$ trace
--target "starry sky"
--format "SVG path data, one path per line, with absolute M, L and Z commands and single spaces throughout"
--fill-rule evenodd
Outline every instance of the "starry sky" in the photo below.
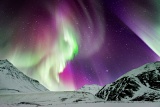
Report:
M 146 63 L 152 62 L 160 60 L 160 0 L 84 0 L 0 0 L 0 59 L 7 59 L 23 72 L 27 75 L 37 80 L 47 88 L 53 91 L 64 91 L 75 90 L 86 84 L 97 84 L 102 86 L 112 82 L 125 73 Z

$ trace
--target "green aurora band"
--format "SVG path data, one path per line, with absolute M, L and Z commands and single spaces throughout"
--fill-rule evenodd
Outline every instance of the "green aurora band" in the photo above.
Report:
M 67 61 L 69 61 L 73 59 L 76 54 L 78 54 L 78 45 L 77 38 L 78 36 L 76 31 L 70 22 L 65 17 L 57 16 L 58 28 L 58 34 L 57 39 L 55 43 L 54 42 L 52 48 L 46 55 L 45 48 L 43 52 L 39 50 L 43 50 L 41 49 L 37 50 L 34 52 L 26 51 L 22 51 L 21 49 L 22 47 L 17 49 L 14 51 L 14 55 L 11 56 L 9 60 L 13 63 L 19 68 L 22 68 L 25 72 L 25 68 L 30 68 L 32 69 L 27 69 L 26 72 L 33 71 L 34 71 L 33 74 L 29 75 L 31 76 L 36 79 L 37 79 L 46 87 L 51 90 L 60 90 L 60 89 L 64 90 L 64 84 L 60 81 L 59 77 L 59 73 L 62 73 L 66 65 Z M 75 88 L 73 84 L 66 90 L 74 90 Z

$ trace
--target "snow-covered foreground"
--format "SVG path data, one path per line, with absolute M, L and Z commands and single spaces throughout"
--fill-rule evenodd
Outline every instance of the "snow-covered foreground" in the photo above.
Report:
M 111 103 L 107 102 L 105 103 L 95 103 L 81 104 L 75 104 L 63 105 L 59 105 L 55 107 L 160 107 L 160 103 Z
M 78 92 L 74 91 L 76 92 L 49 92 L 37 93 L 19 94 L 6 94 L 0 95 L 0 107 L 160 107 L 160 102 L 119 102 L 110 102 L 112 101 L 105 102 L 105 101 L 100 99 L 89 93 L 83 92 Z
M 108 102 L 102 103 L 102 102 L 100 103 L 85 103 L 71 104 L 66 104 L 52 105 L 39 106 L 37 105 L 30 105 L 26 104 L 25 106 L 25 104 L 21 105 L 5 105 L 7 104 L 0 105 L 0 107 L 160 107 L 160 103 L 151 103 L 147 102 L 141 103 L 142 102 L 132 103 L 117 103 L 119 102 L 115 103 L 117 102 L 111 103 L 113 102 Z
M 28 105 L 37 106 L 48 106 L 53 105 L 55 106 L 60 104 L 64 104 L 85 103 L 91 103 L 104 102 L 104 100 L 100 99 L 89 93 L 85 92 L 68 91 L 66 92 L 50 92 L 36 93 L 20 94 L 1 94 L 0 97 L 0 107 L 2 107 L 2 103 L 3 104 L 7 105 L 6 104 L 14 106 L 21 106 L 23 107 L 25 105 L 30 106 Z

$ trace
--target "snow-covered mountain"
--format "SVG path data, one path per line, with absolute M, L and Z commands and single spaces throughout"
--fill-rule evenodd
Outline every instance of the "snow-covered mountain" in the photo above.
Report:
M 76 91 L 84 92 L 88 92 L 93 94 L 94 95 L 103 87 L 95 84 L 91 85 L 85 85 Z
M 114 82 L 103 87 L 96 95 L 98 97 L 106 100 L 107 101 L 160 101 L 160 62 L 156 62 L 154 63 L 150 63 L 142 66 L 129 72 L 125 74 L 119 78 Z
M 0 60 L 0 94 L 9 93 L 27 93 L 40 92 L 44 92 L 49 90 L 47 89 L 43 86 L 36 80 L 32 79 L 25 75 L 21 72 L 15 67 L 7 60 Z

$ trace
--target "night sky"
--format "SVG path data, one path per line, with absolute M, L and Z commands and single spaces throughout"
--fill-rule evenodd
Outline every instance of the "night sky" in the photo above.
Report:
M 57 91 L 58 90 L 74 90 L 79 88 L 86 84 L 97 84 L 102 86 L 112 82 L 125 73 L 146 63 L 152 62 L 160 60 L 160 0 L 85 0 L 0 0 L 0 59 L 7 59 L 23 72 L 27 75 L 37 80 L 51 90 Z

